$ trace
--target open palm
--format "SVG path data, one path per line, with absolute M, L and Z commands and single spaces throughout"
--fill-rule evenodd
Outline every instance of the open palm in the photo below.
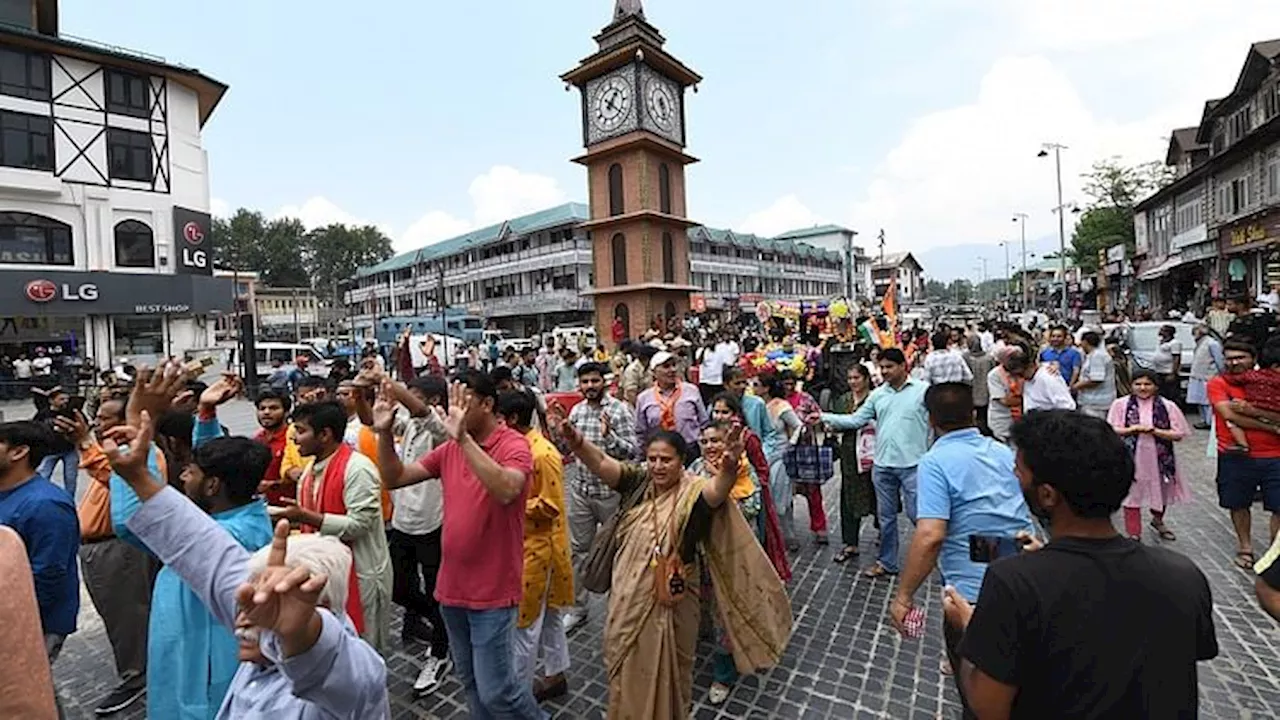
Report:
M 381 384 L 380 391 L 372 408 L 373 416 L 373 427 L 375 431 L 386 432 L 392 430 L 399 405 L 395 398 L 390 380 L 384 380 Z
M 447 414 L 444 419 L 445 430 L 450 438 L 455 440 L 459 439 L 466 429 L 465 419 L 471 402 L 471 394 L 463 383 L 456 382 L 451 385 L 449 396 L 449 406 Z

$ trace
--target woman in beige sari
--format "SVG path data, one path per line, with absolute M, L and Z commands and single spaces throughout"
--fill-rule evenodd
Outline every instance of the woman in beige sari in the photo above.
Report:
M 792 631 L 790 603 L 782 584 L 735 502 L 728 502 L 743 454 L 741 430 L 730 433 L 720 474 L 712 481 L 684 472 L 689 451 L 683 438 L 672 432 L 657 432 L 646 446 L 646 465 L 621 464 L 587 441 L 562 416 L 552 420 L 565 441 L 588 470 L 626 497 L 635 490 L 642 493 L 638 502 L 620 520 L 616 529 L 619 549 L 615 558 L 604 639 L 609 688 L 609 720 L 677 720 L 691 713 L 693 669 L 700 619 L 700 563 L 705 563 L 712 579 L 716 608 L 732 646 L 734 663 L 740 672 L 750 673 L 773 666 L 780 659 Z

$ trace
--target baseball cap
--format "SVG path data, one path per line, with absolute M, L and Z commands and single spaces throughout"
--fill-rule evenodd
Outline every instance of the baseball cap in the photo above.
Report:
M 650 370 L 655 369 L 675 359 L 675 357 L 672 353 L 664 351 L 659 351 L 651 358 L 649 365 Z

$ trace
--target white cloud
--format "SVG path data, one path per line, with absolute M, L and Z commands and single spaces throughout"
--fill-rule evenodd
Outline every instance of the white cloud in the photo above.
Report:
M 767 208 L 750 214 L 736 227 L 744 232 L 770 237 L 792 230 L 824 224 L 824 220 L 803 204 L 796 195 L 791 194 L 780 198 Z
M 273 217 L 297 217 L 308 229 L 336 223 L 351 225 L 375 224 L 393 239 L 393 247 L 398 252 L 413 250 L 486 226 L 566 202 L 566 195 L 553 178 L 532 173 L 526 173 L 508 166 L 495 166 L 487 172 L 475 178 L 468 187 L 472 207 L 469 217 L 462 217 L 440 209 L 431 209 L 401 232 L 387 224 L 374 222 L 357 217 L 323 196 L 313 196 L 300 205 L 283 206 Z
M 472 181 L 469 191 L 474 211 L 474 222 L 479 226 L 491 224 L 566 202 L 566 196 L 552 177 L 529 173 L 525 173 L 508 166 L 495 166 L 491 170 Z
M 880 159 L 865 187 L 855 193 L 847 222 L 868 237 L 884 227 L 889 249 L 911 250 L 968 243 L 989 243 L 993 258 L 1000 252 L 995 243 L 1014 237 L 1013 212 L 1027 212 L 1029 237 L 1057 236 L 1054 160 L 1035 158 L 1041 142 L 1054 141 L 1070 146 L 1063 155 L 1064 200 L 1081 202 L 1080 176 L 1097 160 L 1117 154 L 1130 163 L 1163 159 L 1170 130 L 1198 123 L 1205 99 L 1226 95 L 1233 86 L 1251 43 L 1280 36 L 1280 4 L 1269 0 L 1121 0 L 927 0 L 928 7 L 963 6 L 968 13 L 988 15 L 992 22 L 1007 23 L 1005 55 L 991 64 L 968 102 L 922 115 L 910 122 L 896 146 Z M 1150 107 L 1134 112 L 1131 104 L 1097 89 L 1114 87 L 1098 80 L 1118 76 L 1141 82 L 1142 96 L 1160 98 Z

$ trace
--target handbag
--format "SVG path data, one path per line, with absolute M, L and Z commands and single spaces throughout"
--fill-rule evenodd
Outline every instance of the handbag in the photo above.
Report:
M 645 479 L 623 497 L 616 512 L 600 526 L 581 567 L 580 579 L 582 587 L 593 593 L 602 594 L 610 592 L 614 561 L 618 551 L 619 542 L 616 533 L 617 525 L 623 516 L 638 505 L 649 485 L 647 474 Z
M 834 474 L 834 453 L 832 448 L 819 444 L 812 432 L 806 432 L 796 445 L 791 446 L 784 455 L 784 462 L 788 475 L 793 482 L 816 484 L 820 484 L 832 478 Z

